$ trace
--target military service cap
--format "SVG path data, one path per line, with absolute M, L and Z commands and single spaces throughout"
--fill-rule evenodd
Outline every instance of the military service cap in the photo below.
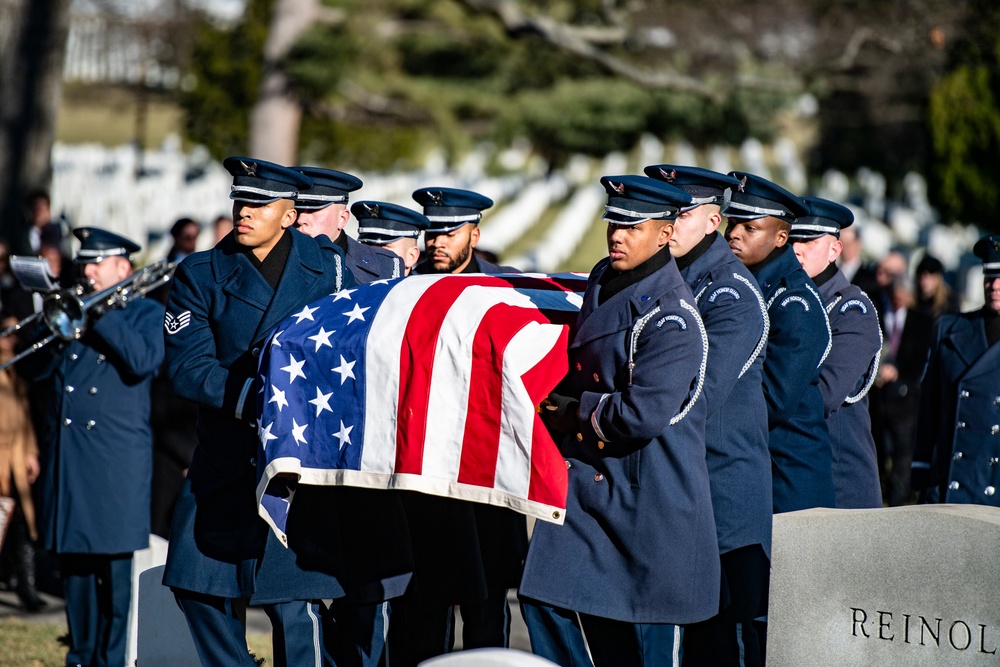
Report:
M 80 264 L 89 263 L 97 263 L 108 257 L 115 256 L 122 256 L 127 258 L 132 254 L 140 250 L 140 245 L 124 237 L 109 231 L 94 227 L 81 227 L 73 230 L 73 234 L 80 240 L 81 246 L 74 259 L 74 263 Z
M 423 207 L 424 214 L 430 223 L 430 227 L 426 231 L 430 233 L 445 233 L 455 230 L 468 223 L 478 223 L 482 216 L 482 211 L 494 205 L 490 198 L 472 191 L 450 188 L 430 187 L 417 190 L 412 195 L 413 199 Z
M 839 238 L 841 230 L 852 225 L 854 221 L 854 214 L 850 209 L 842 205 L 826 199 L 804 197 L 799 199 L 808 211 L 794 220 L 788 237 L 793 240 L 810 240 L 828 234 Z
M 693 200 L 691 195 L 678 187 L 665 182 L 643 176 L 623 175 L 621 176 L 603 176 L 600 180 L 608 195 L 608 201 L 603 219 L 622 225 L 636 225 L 650 219 L 675 219 L 683 207 L 690 206 Z
M 299 192 L 312 187 L 312 180 L 293 169 L 265 161 L 242 157 L 229 157 L 224 160 L 223 165 L 233 177 L 230 199 L 262 204 L 266 204 L 282 199 L 296 199 Z
M 722 213 L 730 218 L 748 220 L 772 216 L 783 219 L 790 223 L 796 218 L 806 214 L 806 209 L 798 198 L 780 186 L 758 176 L 742 172 L 733 171 L 728 174 L 737 179 L 738 183 L 733 186 L 730 201 Z
M 381 246 L 403 238 L 418 238 L 421 232 L 427 229 L 431 224 L 427 217 L 418 212 L 396 204 L 376 201 L 360 201 L 351 206 L 351 211 L 359 222 L 358 237 L 360 241 Z
M 732 176 L 697 167 L 663 164 L 647 166 L 643 172 L 650 177 L 673 185 L 689 193 L 692 197 L 692 205 L 682 207 L 682 211 L 690 210 L 704 204 L 722 204 L 725 199 L 725 190 L 737 187 L 739 181 Z
M 989 278 L 1000 277 L 1000 235 L 990 235 L 981 239 L 974 245 L 973 252 L 983 263 L 983 271 L 984 277 Z
M 349 200 L 349 194 L 361 188 L 363 184 L 360 178 L 343 172 L 315 167 L 296 166 L 292 168 L 312 180 L 313 186 L 307 189 L 301 190 L 296 201 L 296 209 L 303 211 L 316 211 L 335 203 L 340 204 L 347 204 Z

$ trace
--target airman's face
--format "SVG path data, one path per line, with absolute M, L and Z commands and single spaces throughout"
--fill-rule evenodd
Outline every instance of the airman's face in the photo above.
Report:
M 992 312 L 1000 314 L 1000 276 L 996 277 L 988 277 L 984 278 L 984 287 L 985 307 Z
M 468 265 L 471 259 L 472 250 L 476 247 L 480 233 L 477 225 L 469 223 L 449 232 L 439 233 L 426 233 L 426 257 L 433 267 L 435 273 L 459 273 Z
M 281 237 L 285 229 L 295 223 L 296 215 L 293 201 L 289 199 L 281 199 L 267 204 L 234 200 L 233 212 L 235 239 L 238 244 L 252 249 L 259 260 L 263 260 Z
M 86 279 L 93 282 L 93 288 L 95 292 L 103 290 L 116 284 L 131 274 L 131 264 L 124 256 L 113 256 L 105 258 L 98 262 L 91 262 L 83 264 L 83 271 Z
M 349 219 L 350 214 L 345 204 L 332 204 L 321 209 L 314 211 L 299 211 L 297 220 L 295 224 L 296 228 L 307 235 L 314 238 L 321 235 L 325 235 L 332 240 L 336 240 Z
M 752 267 L 764 261 L 772 251 L 786 244 L 788 238 L 787 223 L 777 218 L 771 216 L 750 220 L 730 218 L 725 237 L 732 251 L 745 266 Z
M 814 239 L 793 241 L 792 245 L 794 253 L 810 278 L 814 278 L 827 268 L 839 256 L 843 246 L 835 236 L 825 234 Z
M 704 204 L 690 210 L 680 213 L 673 224 L 674 230 L 669 242 L 671 254 L 677 257 L 684 257 L 689 252 L 709 234 L 715 231 L 721 222 L 720 206 L 712 204 Z
M 672 221 L 660 220 L 646 220 L 638 224 L 624 225 L 609 221 L 607 228 L 607 240 L 610 263 L 612 268 L 618 271 L 629 271 L 639 266 L 658 252 L 669 243 L 674 229 Z

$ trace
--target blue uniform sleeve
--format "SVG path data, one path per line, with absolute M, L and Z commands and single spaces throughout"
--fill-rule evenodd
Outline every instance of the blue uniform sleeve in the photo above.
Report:
M 869 300 L 861 294 L 837 304 L 838 312 L 830 319 L 832 336 L 832 348 L 824 364 L 820 377 L 820 388 L 824 403 L 824 412 L 827 417 L 841 407 L 849 396 L 858 389 L 859 379 L 866 378 L 872 362 L 882 346 L 882 338 L 877 313 Z
M 740 377 L 749 367 L 762 350 L 766 342 L 767 317 L 763 299 L 753 287 L 733 279 L 714 282 L 699 303 L 701 314 L 708 337 L 709 345 L 708 363 L 703 392 L 707 405 L 708 415 L 713 415 L 724 405 Z
M 209 277 L 206 272 L 203 281 L 199 281 L 198 270 L 207 271 L 206 265 L 190 266 L 188 262 L 184 262 L 176 269 L 166 311 L 168 323 L 165 336 L 167 371 L 175 393 L 179 396 L 234 416 L 242 396 L 244 404 L 254 405 L 254 401 L 246 399 L 252 385 L 253 370 L 249 368 L 243 373 L 231 372 L 218 360 L 213 325 L 209 320 L 211 305 L 211 286 L 206 284 Z
M 613 445 L 602 450 L 605 455 L 622 455 L 642 446 L 663 433 L 669 423 L 682 419 L 701 392 L 708 349 L 708 342 L 701 319 L 696 308 L 682 300 L 679 305 L 658 311 L 646 322 L 636 340 L 631 384 L 611 393 L 585 391 L 581 394 L 578 415 L 582 428 L 591 432 L 597 439 Z M 619 373 L 620 378 L 627 379 L 628 369 Z M 634 327 L 626 339 L 627 347 L 634 331 Z
M 154 301 L 143 298 L 133 302 L 124 308 L 110 310 L 92 324 L 92 330 L 106 342 L 117 358 L 119 366 L 137 378 L 155 374 L 164 359 L 164 342 L 161 330 L 164 313 L 164 308 Z
M 769 310 L 770 326 L 764 369 L 763 387 L 768 409 L 769 428 L 788 420 L 797 408 L 806 389 L 818 376 L 830 343 L 829 327 L 825 311 L 819 298 L 804 286 L 801 290 L 790 290 L 778 296 Z

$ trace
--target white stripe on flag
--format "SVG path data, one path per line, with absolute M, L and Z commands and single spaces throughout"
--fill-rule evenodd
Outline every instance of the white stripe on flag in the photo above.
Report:
M 509 343 L 503 359 L 503 386 L 500 443 L 495 478 L 495 487 L 524 498 L 528 497 L 531 472 L 531 451 L 533 430 L 536 413 L 535 406 L 524 387 L 522 376 L 540 362 L 558 342 L 563 329 L 562 325 L 544 324 L 529 322 Z
M 402 341 L 411 314 L 419 299 L 430 284 L 438 280 L 439 276 L 411 276 L 392 287 L 376 314 L 371 326 L 366 344 L 365 417 L 361 469 L 371 472 L 391 473 L 394 469 L 399 389 L 399 372 Z
M 536 308 L 528 296 L 508 287 L 471 286 L 464 289 L 448 310 L 435 345 L 435 352 L 428 404 L 428 426 L 424 444 L 422 467 L 422 476 L 457 481 L 461 463 L 462 448 L 455 445 L 464 441 L 470 386 L 474 340 L 483 318 L 494 305 L 503 304 L 532 309 Z

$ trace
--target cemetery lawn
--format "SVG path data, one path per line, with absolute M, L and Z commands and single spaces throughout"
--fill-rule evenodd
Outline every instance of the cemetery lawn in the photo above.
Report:
M 66 629 L 64 625 L 54 624 L 28 623 L 16 618 L 6 617 L 0 619 L 0 667 L 63 667 L 66 651 Z M 264 658 L 265 665 L 271 662 L 271 640 L 269 634 L 252 633 L 247 636 L 251 651 L 259 658 Z

